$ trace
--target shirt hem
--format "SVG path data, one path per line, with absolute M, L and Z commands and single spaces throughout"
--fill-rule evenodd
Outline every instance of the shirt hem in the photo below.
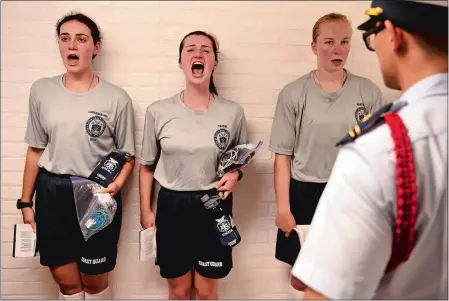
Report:
M 155 164 L 156 161 L 154 160 L 150 161 L 152 160 L 147 160 L 140 158 L 139 162 L 141 163 L 139 164 L 146 165 L 151 165 Z
M 333 276 L 331 271 L 321 268 L 316 268 L 321 264 L 316 262 L 311 261 L 310 258 L 303 257 L 295 263 L 292 269 L 291 274 L 302 282 L 308 287 L 321 294 L 327 298 L 335 300 L 338 299 L 369 299 L 370 297 L 363 294 L 358 294 L 352 290 L 352 293 L 344 292 L 338 288 L 353 288 L 355 283 L 346 283 Z M 330 286 L 334 287 L 335 289 L 328 287 Z
M 135 156 L 135 150 L 126 150 L 118 149 L 116 150 L 123 153 L 127 153 L 131 155 L 129 156 Z
M 287 150 L 274 147 L 270 146 L 269 145 L 268 149 L 273 152 L 279 154 L 284 155 L 288 155 L 292 156 L 293 155 L 293 151 L 291 150 Z
M 24 138 L 25 143 L 29 145 L 30 147 L 37 148 L 45 149 L 47 145 L 44 145 L 36 143 L 31 142 L 29 138 L 25 137 L 25 140 Z

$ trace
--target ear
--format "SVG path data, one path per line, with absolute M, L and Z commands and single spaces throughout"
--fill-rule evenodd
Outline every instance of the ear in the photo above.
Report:
M 218 66 L 218 61 L 215 61 L 213 69 L 214 72 L 217 68 Z
M 404 36 L 403 31 L 399 28 L 394 27 L 390 20 L 386 20 L 384 21 L 385 27 L 386 32 L 387 30 L 388 36 L 388 41 L 392 43 L 394 51 L 395 50 L 396 51 L 400 48 L 404 46 Z
M 311 44 L 311 48 L 314 54 L 317 55 L 317 46 L 316 42 L 312 41 Z
M 98 55 L 99 51 L 100 53 L 101 45 L 102 45 L 100 41 L 99 41 L 94 45 L 94 49 L 93 53 L 94 55 Z

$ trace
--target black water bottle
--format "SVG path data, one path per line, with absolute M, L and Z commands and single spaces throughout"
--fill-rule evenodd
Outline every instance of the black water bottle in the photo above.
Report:
M 214 217 L 214 229 L 218 236 L 221 244 L 224 247 L 233 247 L 237 245 L 241 241 L 241 237 L 238 231 L 233 222 L 232 217 L 228 214 L 224 212 L 220 204 L 221 198 L 218 194 L 216 195 L 210 196 L 207 194 L 201 198 L 201 200 L 206 209 L 211 211 Z
M 106 187 L 111 183 L 112 183 L 119 173 L 126 162 L 128 154 L 122 153 L 117 151 L 113 151 L 106 156 L 95 168 L 91 174 L 88 179 L 93 181 L 101 185 L 101 186 Z

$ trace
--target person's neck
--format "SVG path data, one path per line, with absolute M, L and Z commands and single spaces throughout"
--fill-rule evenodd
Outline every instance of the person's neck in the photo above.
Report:
M 315 75 L 315 80 L 317 84 L 321 90 L 329 93 L 333 93 L 339 91 L 343 87 L 346 76 L 344 69 L 334 72 L 329 72 L 322 68 L 317 68 Z
M 182 99 L 185 105 L 193 109 L 207 109 L 213 101 L 213 97 L 210 94 L 208 87 L 198 86 L 187 85 L 183 92 Z
M 341 83 L 345 76 L 345 71 L 344 69 L 333 72 L 328 71 L 323 68 L 317 68 L 316 73 L 316 75 L 321 83 Z
M 92 68 L 87 68 L 84 72 L 78 73 L 69 72 L 65 73 L 63 78 L 63 82 L 66 88 L 72 91 L 77 92 L 85 92 L 91 89 L 96 86 L 96 77 L 94 73 Z
M 425 55 L 418 53 L 414 55 L 410 55 L 406 60 L 404 60 L 398 68 L 399 72 L 399 84 L 400 90 L 404 92 L 417 83 L 422 80 L 430 76 L 435 75 L 441 73 L 448 73 L 448 56 L 443 56 L 433 55 L 429 54 Z

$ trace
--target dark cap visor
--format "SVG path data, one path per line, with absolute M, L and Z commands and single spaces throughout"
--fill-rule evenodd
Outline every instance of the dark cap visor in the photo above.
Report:
M 368 31 L 376 27 L 376 23 L 380 20 L 377 18 L 372 18 L 371 16 L 371 18 L 357 27 L 358 30 L 364 31 Z

